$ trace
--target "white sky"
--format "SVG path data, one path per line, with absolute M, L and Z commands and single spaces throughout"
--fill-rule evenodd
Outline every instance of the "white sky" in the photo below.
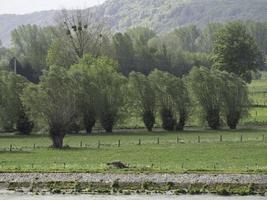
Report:
M 0 0 L 0 14 L 22 14 L 45 10 L 66 9 L 76 9 L 85 8 L 102 3 L 106 0 Z

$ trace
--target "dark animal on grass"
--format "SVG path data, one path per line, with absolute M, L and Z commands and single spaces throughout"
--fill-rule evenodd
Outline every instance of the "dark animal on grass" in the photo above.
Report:
M 119 161 L 117 161 L 115 162 L 107 163 L 108 166 L 113 167 L 119 169 L 124 169 L 129 167 L 123 163 Z

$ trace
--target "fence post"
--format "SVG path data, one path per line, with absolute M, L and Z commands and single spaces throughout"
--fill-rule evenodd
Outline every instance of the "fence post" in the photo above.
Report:
M 179 136 L 177 136 L 177 144 L 179 144 Z
M 240 140 L 241 144 L 243 141 L 243 135 L 241 135 Z
M 36 145 L 34 143 L 33 149 L 37 148 L 36 147 Z
M 161 139 L 157 138 L 157 144 L 160 144 L 160 140 Z
M 101 144 L 100 139 L 98 142 L 98 149 L 99 149 Z
M 82 140 L 80 143 L 80 147 L 84 146 L 83 145 Z
M 12 144 L 10 144 L 10 153 L 12 150 Z
M 139 141 L 138 145 L 141 145 L 141 139 L 139 139 Z
M 200 136 L 198 136 L 198 143 L 200 143 Z
M 224 141 L 223 140 L 223 136 L 221 134 L 220 136 L 220 142 Z
M 121 141 L 119 139 L 118 141 L 118 147 L 122 146 L 121 145 Z
M 66 167 L 66 163 L 63 163 L 64 167 L 65 170 Z

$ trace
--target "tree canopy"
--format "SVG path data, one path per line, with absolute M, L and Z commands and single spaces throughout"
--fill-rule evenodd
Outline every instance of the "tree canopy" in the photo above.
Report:
M 214 42 L 213 57 L 214 62 L 213 66 L 218 69 L 223 70 L 234 73 L 241 77 L 245 80 L 249 82 L 251 81 L 251 71 L 255 71 L 262 68 L 264 64 L 264 58 L 262 53 L 256 44 L 255 39 L 247 33 L 245 26 L 238 22 L 237 22 L 227 24 L 222 30 L 220 30 L 217 34 Z

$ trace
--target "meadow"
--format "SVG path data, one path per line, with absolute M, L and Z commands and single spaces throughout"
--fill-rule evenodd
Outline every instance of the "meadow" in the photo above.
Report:
M 263 71 L 262 76 L 259 80 L 253 80 L 253 81 L 249 86 L 249 95 L 252 106 L 249 111 L 249 115 L 246 117 L 242 119 L 241 124 L 246 125 L 267 125 L 267 73 Z
M 90 136 L 80 135 L 69 135 L 64 139 L 65 148 L 61 150 L 56 150 L 48 147 L 51 143 L 50 139 L 47 135 L 41 136 L 2 136 L 0 140 L 0 172 L 111 172 L 115 173 L 138 172 L 163 172 L 186 173 L 192 172 L 203 173 L 267 173 L 267 129 L 242 129 L 244 130 L 233 131 L 223 130 L 219 131 L 197 130 L 189 130 L 181 133 L 169 132 L 155 132 L 151 133 L 145 132 L 125 132 L 109 134 L 95 134 Z M 108 168 L 107 163 L 114 161 L 120 161 L 128 165 L 130 168 L 122 169 Z

